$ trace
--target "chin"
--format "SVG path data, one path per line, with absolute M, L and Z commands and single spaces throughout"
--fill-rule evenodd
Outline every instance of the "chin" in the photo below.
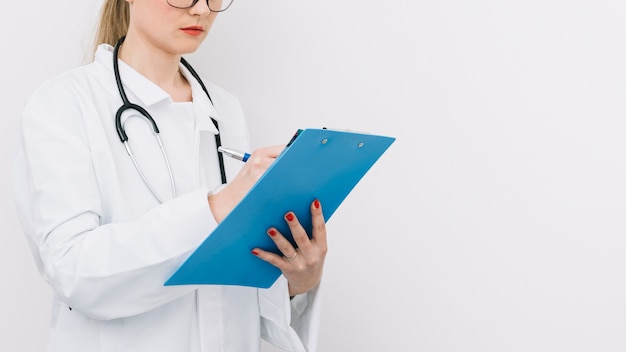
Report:
M 198 50 L 202 43 L 203 43 L 205 36 L 201 37 L 203 38 L 187 38 L 189 39 L 179 41 L 174 49 L 179 53 L 182 54 L 189 54 L 194 52 Z
M 199 49 L 201 42 L 197 43 L 198 44 L 181 45 L 174 48 L 174 51 L 181 55 L 190 54 L 195 52 Z

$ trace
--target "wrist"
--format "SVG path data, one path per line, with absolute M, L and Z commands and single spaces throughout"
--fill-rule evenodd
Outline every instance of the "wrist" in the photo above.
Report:
M 207 194 L 207 200 L 210 209 L 215 220 L 219 223 L 222 221 L 226 214 L 223 210 L 221 206 L 223 203 L 223 195 L 220 195 L 220 192 L 225 188 L 226 184 L 223 184 L 211 190 Z

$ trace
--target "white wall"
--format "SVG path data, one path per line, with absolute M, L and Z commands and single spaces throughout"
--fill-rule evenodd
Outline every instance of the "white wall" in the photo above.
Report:
M 92 33 L 92 24 L 96 18 L 100 0 L 84 0 L 80 1 L 60 0 L 52 1 L 35 0 L 26 2 L 15 1 L 3 3 L 0 13 L 0 42 L 2 46 L 0 58 L 0 114 L 3 126 L 0 130 L 0 220 L 2 231 L 0 239 L 0 352 L 43 352 L 48 332 L 51 294 L 48 288 L 38 274 L 20 227 L 13 205 L 10 178 L 11 153 L 14 140 L 14 130 L 22 107 L 28 94 L 46 79 L 83 62 L 85 49 L 89 46 L 88 41 Z
M 329 126 L 397 136 L 395 143 L 328 222 L 331 248 L 327 261 L 320 351 L 473 351 L 626 351 L 626 278 L 624 274 L 626 246 L 626 138 L 626 3 L 621 0 L 533 0 L 522 2 L 487 0 L 398 1 L 392 2 L 344 0 L 327 4 L 294 0 L 238 1 L 219 19 L 206 45 L 189 59 L 203 76 L 238 94 L 247 112 L 255 145 L 284 143 L 297 128 Z M 0 351 L 41 351 L 47 333 L 49 293 L 37 275 L 13 210 L 8 173 L 13 128 L 26 95 L 44 79 L 80 63 L 100 1 L 36 1 L 4 4 L 1 15 L 2 62 L 2 106 L 0 200 L 4 233 L 0 238 L 0 276 L 4 281 L 1 292 Z

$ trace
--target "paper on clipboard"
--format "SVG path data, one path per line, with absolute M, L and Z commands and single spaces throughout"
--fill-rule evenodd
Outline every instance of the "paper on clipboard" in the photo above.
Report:
M 243 199 L 186 260 L 166 282 L 165 286 L 193 284 L 233 285 L 269 288 L 281 274 L 279 269 L 251 254 L 252 248 L 260 248 L 277 253 L 278 249 L 266 233 L 267 229 L 273 226 L 294 243 L 283 217 L 286 212 L 293 211 L 304 228 L 310 233 L 311 225 L 310 204 L 315 198 L 320 200 L 326 221 L 330 218 L 354 187 L 396 139 L 392 137 L 324 129 L 306 129 L 298 131 L 287 147 L 262 176 Z

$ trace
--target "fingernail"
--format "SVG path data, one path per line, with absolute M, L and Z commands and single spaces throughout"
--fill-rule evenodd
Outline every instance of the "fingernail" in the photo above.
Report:
M 293 213 L 287 213 L 289 214 L 285 214 L 287 215 L 285 216 L 288 221 L 292 221 L 294 220 L 294 216 Z
M 318 208 L 319 210 L 320 204 L 319 200 L 315 200 L 314 202 L 314 206 L 317 210 Z
M 257 257 L 259 253 L 257 252 L 259 251 L 253 250 L 252 249 L 252 254 L 257 255 Z
M 272 229 L 268 231 L 268 233 L 270 236 L 274 236 L 278 233 L 273 229 Z

